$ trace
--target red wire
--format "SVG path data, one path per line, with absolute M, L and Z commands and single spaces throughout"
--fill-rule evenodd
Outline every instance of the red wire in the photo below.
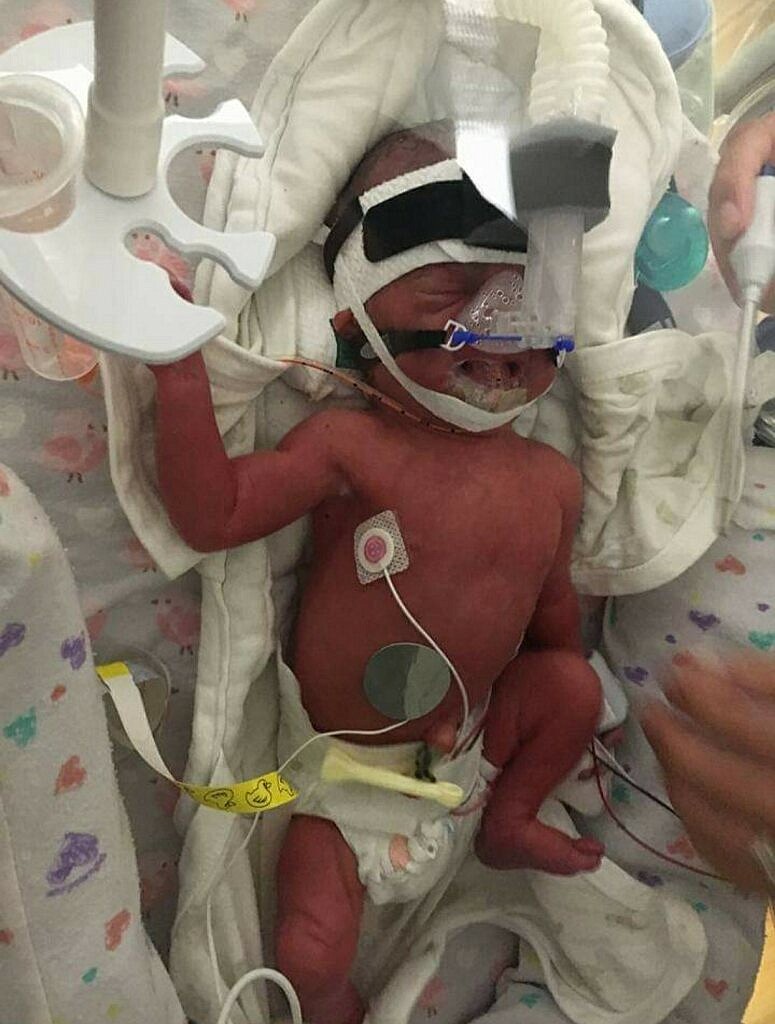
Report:
M 603 785 L 600 768 L 601 763 L 593 744 L 589 749 L 592 756 L 596 781 L 599 794 L 607 812 L 614 822 L 632 841 L 658 858 L 662 860 L 696 874 L 729 884 L 727 879 L 702 869 L 691 866 L 656 849 L 641 839 L 626 827 L 619 818 L 611 805 Z
M 406 409 L 398 402 L 385 395 L 370 385 L 342 371 L 308 358 L 296 356 L 275 357 L 278 362 L 300 365 L 315 369 L 336 379 L 358 391 L 367 397 L 372 398 L 399 414 L 408 418 L 434 431 L 443 433 L 456 434 L 467 433 L 452 426 L 446 426 L 418 416 Z

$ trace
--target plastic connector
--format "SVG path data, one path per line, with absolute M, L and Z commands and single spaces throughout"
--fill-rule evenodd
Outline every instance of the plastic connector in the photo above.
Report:
M 731 262 L 739 283 L 742 300 L 746 303 L 752 302 L 759 306 L 763 293 L 775 276 L 775 166 L 766 164 L 757 181 L 754 214 L 751 225 L 741 238 L 731 255 Z

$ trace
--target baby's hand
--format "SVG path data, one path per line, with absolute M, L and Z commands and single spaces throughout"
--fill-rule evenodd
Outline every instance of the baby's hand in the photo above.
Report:
M 172 274 L 168 274 L 169 278 L 170 284 L 174 291 L 185 300 L 191 303 L 194 301 L 192 293 L 188 286 L 176 278 Z
M 775 657 L 746 655 L 724 659 L 704 660 L 686 653 L 675 656 L 673 672 L 665 691 L 675 711 L 659 703 L 650 704 L 642 716 L 642 725 L 662 765 L 670 798 L 698 852 L 731 882 L 746 890 L 774 891 L 775 880 L 768 879 L 751 851 L 751 843 L 759 837 L 775 842 Z

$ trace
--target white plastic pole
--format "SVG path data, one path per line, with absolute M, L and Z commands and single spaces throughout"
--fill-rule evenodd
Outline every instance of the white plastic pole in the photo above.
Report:
M 119 197 L 136 197 L 148 193 L 156 182 L 161 131 L 165 111 L 161 85 L 165 30 L 166 0 L 95 0 L 95 43 L 94 80 L 89 96 L 84 173 L 94 185 L 111 195 Z

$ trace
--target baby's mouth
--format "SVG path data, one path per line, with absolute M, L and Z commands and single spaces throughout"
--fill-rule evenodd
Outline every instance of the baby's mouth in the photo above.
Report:
M 475 407 L 495 412 L 509 411 L 525 404 L 528 399 L 527 379 L 524 354 L 513 358 L 492 356 L 477 355 L 460 360 L 450 373 L 448 392 Z

